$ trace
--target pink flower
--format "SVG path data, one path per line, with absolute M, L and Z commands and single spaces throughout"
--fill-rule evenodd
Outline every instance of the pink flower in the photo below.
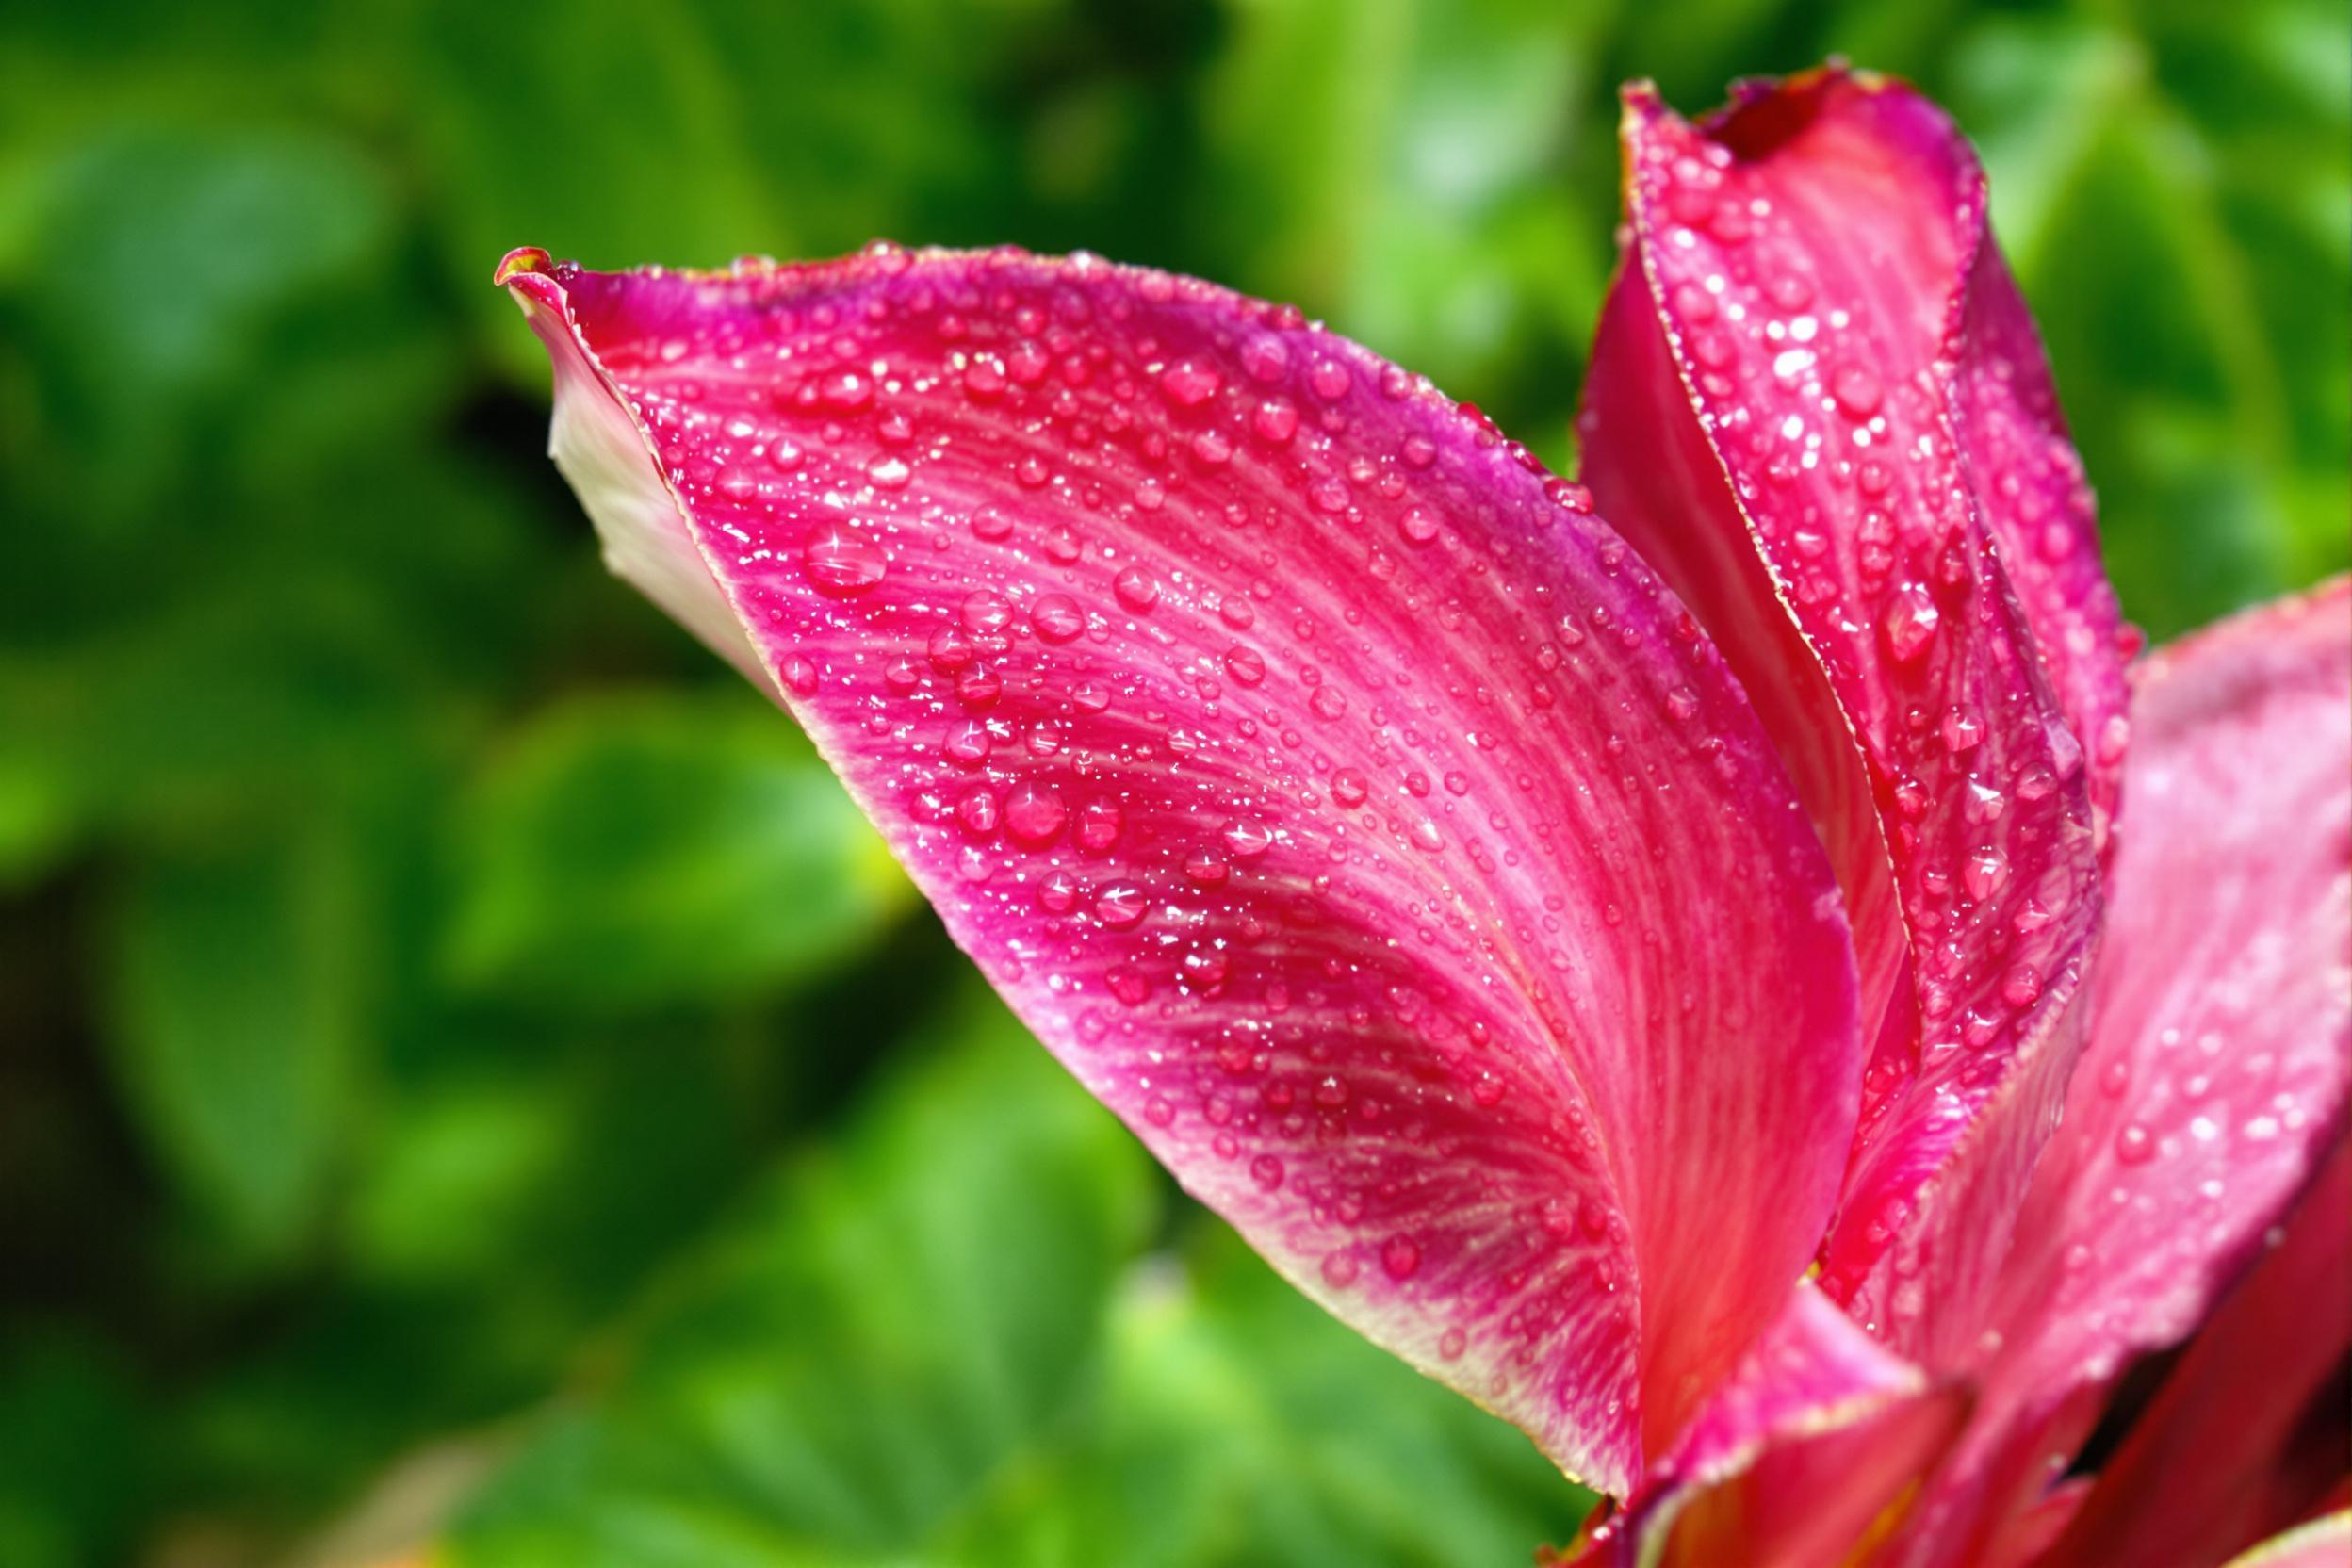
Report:
M 518 250 L 498 270 L 555 360 L 554 449 L 621 572 L 774 694 L 804 724 L 958 940 L 1051 1051 L 1293 1282 L 1369 1337 L 1523 1428 L 1566 1471 L 1625 1503 L 1581 1548 L 1595 1562 L 2208 1563 L 2313 1513 L 2348 1468 L 2328 1391 L 2352 1342 L 2352 1165 L 2343 1136 L 2352 993 L 2352 590 L 2344 581 L 2209 630 L 2134 666 L 2033 322 L 1986 231 L 1983 174 L 1942 114 L 1899 83 L 1832 70 L 1756 87 L 1697 127 L 1628 92 L 1627 260 L 1604 314 L 1583 421 L 1583 484 L 1557 480 L 1470 407 L 1280 306 L 1096 259 L 875 249 L 833 264 L 600 274 Z M 2135 1364 L 2190 1345 L 2095 1478 L 2061 1479 Z

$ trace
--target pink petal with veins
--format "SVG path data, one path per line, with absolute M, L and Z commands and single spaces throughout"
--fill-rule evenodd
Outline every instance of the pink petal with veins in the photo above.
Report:
M 2159 1562 L 2190 1565 L 2216 1562 L 2306 1516 L 2352 1464 L 2340 1390 L 2332 1382 L 2352 1348 L 2352 1142 L 2340 1138 L 2285 1225 L 2270 1235 L 2268 1250 L 2223 1301 L 2164 1383 L 2043 1562 L 2045 1568 L 2089 1568 L 2116 1563 Z M 2313 1431 L 2319 1435 L 2321 1453 L 2302 1455 Z
M 2352 1086 L 2352 580 L 2340 579 L 2315 593 L 2254 611 L 2161 651 L 2135 670 L 2135 745 L 2105 944 L 2092 988 L 2092 1037 L 2067 1096 L 2064 1124 L 2046 1151 L 2004 1269 L 2000 1315 L 2003 1360 L 2024 1384 L 2049 1389 L 2067 1375 L 2095 1377 L 2124 1356 L 2185 1338 L 2261 1233 L 2308 1180 Z
M 2134 743 L 2106 939 L 2088 995 L 2093 1036 L 2068 1088 L 2063 1124 L 2045 1149 L 2001 1277 L 1991 1334 L 1975 1360 L 1986 1385 L 1976 1423 L 1918 1519 L 1918 1562 L 1976 1560 L 1967 1544 L 2066 1462 L 2097 1415 L 2079 1394 L 2102 1388 L 2135 1356 L 2185 1339 L 2306 1183 L 2340 1121 L 2352 1074 L 2352 581 L 2344 580 L 2237 617 L 2153 655 L 2135 670 Z
M 878 250 L 840 263 L 706 274 L 588 272 L 520 252 L 500 271 L 558 363 L 555 450 L 622 568 L 726 652 L 752 661 L 841 775 L 956 937 L 1049 1049 L 1298 1287 L 1384 1346 L 1526 1428 L 1563 1468 L 1621 1493 L 1779 1310 L 1828 1219 L 1856 1110 L 1861 1060 L 1851 946 L 1832 874 L 1767 741 L 1712 644 L 1582 497 L 1424 383 L 1282 310 L 1194 282 L 1091 260 Z
M 2014 1210 L 2058 1104 L 2080 1034 L 2063 1022 L 2099 920 L 2096 814 L 2120 757 L 2119 642 L 2090 544 L 2088 497 L 2072 483 L 2039 355 L 1984 230 L 1984 179 L 1968 149 L 1936 108 L 1901 85 L 1834 70 L 1747 89 L 1733 108 L 1696 127 L 1641 88 L 1628 92 L 1625 129 L 1631 252 L 1605 313 L 1583 422 L 1587 479 L 1605 510 L 1710 628 L 1758 705 L 1830 849 L 1855 916 L 1868 1023 L 1877 1040 L 1839 1218 L 1824 1252 L 1823 1287 L 1905 1352 L 1947 1362 L 1976 1334 Z M 2069 547 L 2006 567 L 2020 531 L 2055 519 Z M 1966 1138 L 1984 1148 L 1962 1173 L 1946 1170 Z

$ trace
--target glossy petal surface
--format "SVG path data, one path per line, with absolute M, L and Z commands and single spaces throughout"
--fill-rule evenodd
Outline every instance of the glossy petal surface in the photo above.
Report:
M 747 653 L 848 783 L 956 937 L 1048 1047 L 1299 1287 L 1382 1344 L 1522 1425 L 1567 1469 L 1621 1493 L 1780 1307 L 1827 1219 L 1856 1107 L 1860 1063 L 1852 955 L 1831 873 L 1777 761 L 1714 646 L 1577 493 L 1418 381 L 1283 311 L 1191 282 L 1091 261 L 881 250 L 838 264 L 712 274 L 589 273 L 522 252 L 501 272 L 558 362 L 557 452 L 620 565 L 722 649 Z
M 1975 1359 L 1985 1387 L 1976 1422 L 1908 1528 L 1908 1564 L 1976 1562 L 2010 1514 L 2034 1497 L 2091 1431 L 2105 1390 L 2132 1357 L 2186 1338 L 2304 1185 L 2341 1117 L 2352 1059 L 2352 593 L 2344 582 L 2249 612 L 2155 654 L 2135 669 L 2135 729 L 2107 935 L 2087 997 L 2092 1034 L 2068 1089 L 2063 1124 L 2044 1151 L 2001 1279 L 1993 1329 Z
M 2067 1377 L 2096 1377 L 2124 1355 L 2185 1338 L 2267 1226 L 2302 1187 L 2341 1116 L 2352 1070 L 2352 584 L 2341 580 L 2311 596 L 2255 611 L 2156 654 L 2135 671 L 2134 745 L 2108 934 L 2093 985 L 2093 1036 L 2068 1093 L 2064 1124 L 2046 1151 L 2002 1278 L 2003 1375 L 2048 1391 Z
M 2048 1568 L 2089 1568 L 2110 1562 L 2217 1562 L 2309 1513 L 2311 1504 L 2340 1480 L 2352 1458 L 2345 1448 L 2344 1413 L 2329 1382 L 2352 1348 L 2352 1142 L 2340 1140 L 2286 1224 L 2273 1234 L 2268 1251 L 2216 1310 L 2099 1478 L 2046 1560 Z M 2312 1467 L 2291 1463 L 2306 1426 L 2316 1414 L 2327 1451 Z
M 1729 111 L 1694 127 L 1639 88 L 1628 95 L 1625 132 L 1632 250 L 1606 312 L 1583 422 L 1587 479 L 1606 510 L 1713 630 L 1758 703 L 1831 849 L 1853 907 L 1875 1050 L 1842 1211 L 1825 1253 L 1824 1288 L 1906 1351 L 1943 1358 L 1974 1334 L 2034 1153 L 2053 1119 L 2079 1033 L 2064 1023 L 2099 918 L 2098 814 L 2121 758 L 2119 642 L 2089 538 L 2090 509 L 2060 432 L 2037 346 L 1985 231 L 1983 177 L 1966 146 L 1934 106 L 1901 86 L 1833 71 L 1749 90 Z M 1984 1147 L 1963 1173 L 1947 1169 L 1965 1138 Z M 2031 561 L 2006 565 L 2027 534 L 2041 542 Z

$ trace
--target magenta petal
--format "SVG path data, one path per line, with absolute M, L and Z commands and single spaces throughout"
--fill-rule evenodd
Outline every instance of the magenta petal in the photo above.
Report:
M 1730 1563 L 1793 1568 L 1848 1560 L 1856 1545 L 1884 1532 L 1917 1494 L 1917 1483 L 1961 1430 L 1970 1401 L 1958 1385 L 1930 1384 L 1919 1368 L 1887 1353 L 1808 1283 L 1659 1463 L 1628 1508 L 1597 1531 L 1585 1562 L 1661 1568 Z
M 2317 593 L 2245 614 L 2153 656 L 2135 671 L 2134 744 L 2107 934 L 2092 988 L 2092 1038 L 2067 1094 L 2064 1122 L 2044 1153 L 2001 1280 L 2002 1375 L 2046 1394 L 2071 1379 L 2096 1379 L 2132 1353 L 2176 1343 L 2192 1330 L 2265 1228 L 2303 1186 L 2342 1113 L 2352 1074 L 2352 582 L 2342 579 Z
M 1851 946 L 1830 870 L 1759 727 L 1711 644 L 1576 492 L 1419 381 L 1284 311 L 1190 281 L 1100 262 L 879 249 L 840 263 L 707 274 L 585 272 L 524 252 L 501 272 L 557 360 L 556 452 L 622 569 L 724 651 L 749 658 L 840 772 L 956 939 L 1044 1042 L 1180 1176 L 1303 1290 L 1383 1345 L 1526 1428 L 1564 1468 L 1621 1493 L 1777 1311 L 1827 1221 L 1857 1106 L 1860 1060 Z
M 2352 1069 L 2352 1003 L 2344 968 L 2352 950 L 2352 584 L 2339 583 L 2238 617 L 2152 656 L 2135 670 L 2135 731 L 2107 932 L 2084 1007 L 2093 1035 L 2068 1087 L 2062 1125 L 2044 1149 L 2000 1278 L 1990 1332 L 1975 1361 L 1985 1384 L 1976 1421 L 1912 1522 L 1919 1562 L 1973 1563 L 1987 1554 L 1975 1544 L 2040 1490 L 2090 1432 L 2107 1384 L 2132 1356 L 2177 1343 L 2191 1332 L 2310 1174 L 2340 1119 Z
M 2282 1479 L 2295 1480 L 2295 1467 L 2283 1462 L 2352 1346 L 2352 1141 L 2340 1140 L 2269 1250 L 2221 1303 L 2109 1463 L 2044 1562 L 2048 1568 L 2093 1568 L 2111 1563 L 2215 1561 L 2307 1515 L 2314 1496 L 2282 1494 Z M 2348 1457 L 2343 1411 L 2330 1405 L 2319 1412 L 2331 1427 L 2332 1462 L 2307 1483 L 2322 1494 L 2342 1475 Z
M 1823 1287 L 1901 1348 L 1940 1359 L 1973 1337 L 2016 1203 L 2065 1084 L 2078 1033 L 2062 1025 L 2099 917 L 2097 814 L 2121 755 L 2119 645 L 2090 537 L 2089 501 L 2064 447 L 2037 347 L 1984 229 L 1984 180 L 1965 144 L 1934 106 L 1899 84 L 1831 71 L 1753 89 L 1704 127 L 1682 122 L 1643 88 L 1628 93 L 1625 128 L 1631 251 L 1605 313 L 1583 420 L 1586 475 L 1604 509 L 1699 613 L 1757 702 L 1833 856 L 1851 904 L 1875 1052 L 1841 1213 L 1824 1254 Z M 1939 1182 L 1970 1130 L 1987 1155 Z

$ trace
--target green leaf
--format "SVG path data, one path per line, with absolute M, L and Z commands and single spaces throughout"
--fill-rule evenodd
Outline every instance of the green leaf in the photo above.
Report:
M 929 1537 L 1054 1429 L 1095 1373 L 1102 1317 L 1112 1281 L 1140 1241 L 1151 1211 L 1149 1166 L 1134 1143 L 991 1001 L 968 996 L 942 1025 L 948 1054 L 883 1091 L 836 1149 L 810 1155 L 761 1195 L 721 1239 L 659 1290 L 608 1392 L 552 1415 L 528 1457 L 482 1500 L 455 1537 L 458 1561 L 578 1568 L 847 1560 L 910 1549 Z
M 1443 1565 L 1527 1562 L 1537 1544 L 1565 1542 L 1595 1499 L 1564 1479 L 1521 1433 L 1370 1345 L 1298 1295 L 1220 1225 L 1201 1215 L 1181 1257 L 1156 1259 L 1124 1280 L 1115 1310 L 1106 1385 L 1035 1469 L 1007 1483 L 942 1543 L 937 1560 L 972 1564 L 1162 1564 L 1176 1568 L 1240 1568 L 1254 1563 Z
M 114 1070 L 154 1149 L 233 1250 L 275 1257 L 291 1250 L 316 1219 L 343 1141 L 358 1044 L 362 993 L 360 920 L 340 849 L 321 835 L 302 832 L 154 858 L 124 888 L 115 923 L 111 1047 Z
M 461 908 L 451 931 L 450 961 L 466 982 L 549 1002 L 598 1005 L 643 1004 L 741 994 L 840 962 L 912 905 L 912 892 L 877 838 L 789 720 L 747 693 L 710 698 L 590 697 L 564 704 L 532 721 L 492 765 L 469 817 L 461 869 Z
M 1515 1431 L 1382 1353 L 1307 1302 L 1205 1215 L 1184 1252 L 1133 1262 L 1149 1191 L 1142 1154 L 995 1006 L 959 1008 L 961 1048 L 881 1095 L 833 1155 L 811 1158 L 652 1299 L 609 1387 L 547 1413 L 523 1460 L 482 1496 L 454 1534 L 456 1562 L 484 1568 L 834 1563 L 1415 1564 L 1523 1560 L 1539 1541 L 1566 1539 L 1590 1503 Z

